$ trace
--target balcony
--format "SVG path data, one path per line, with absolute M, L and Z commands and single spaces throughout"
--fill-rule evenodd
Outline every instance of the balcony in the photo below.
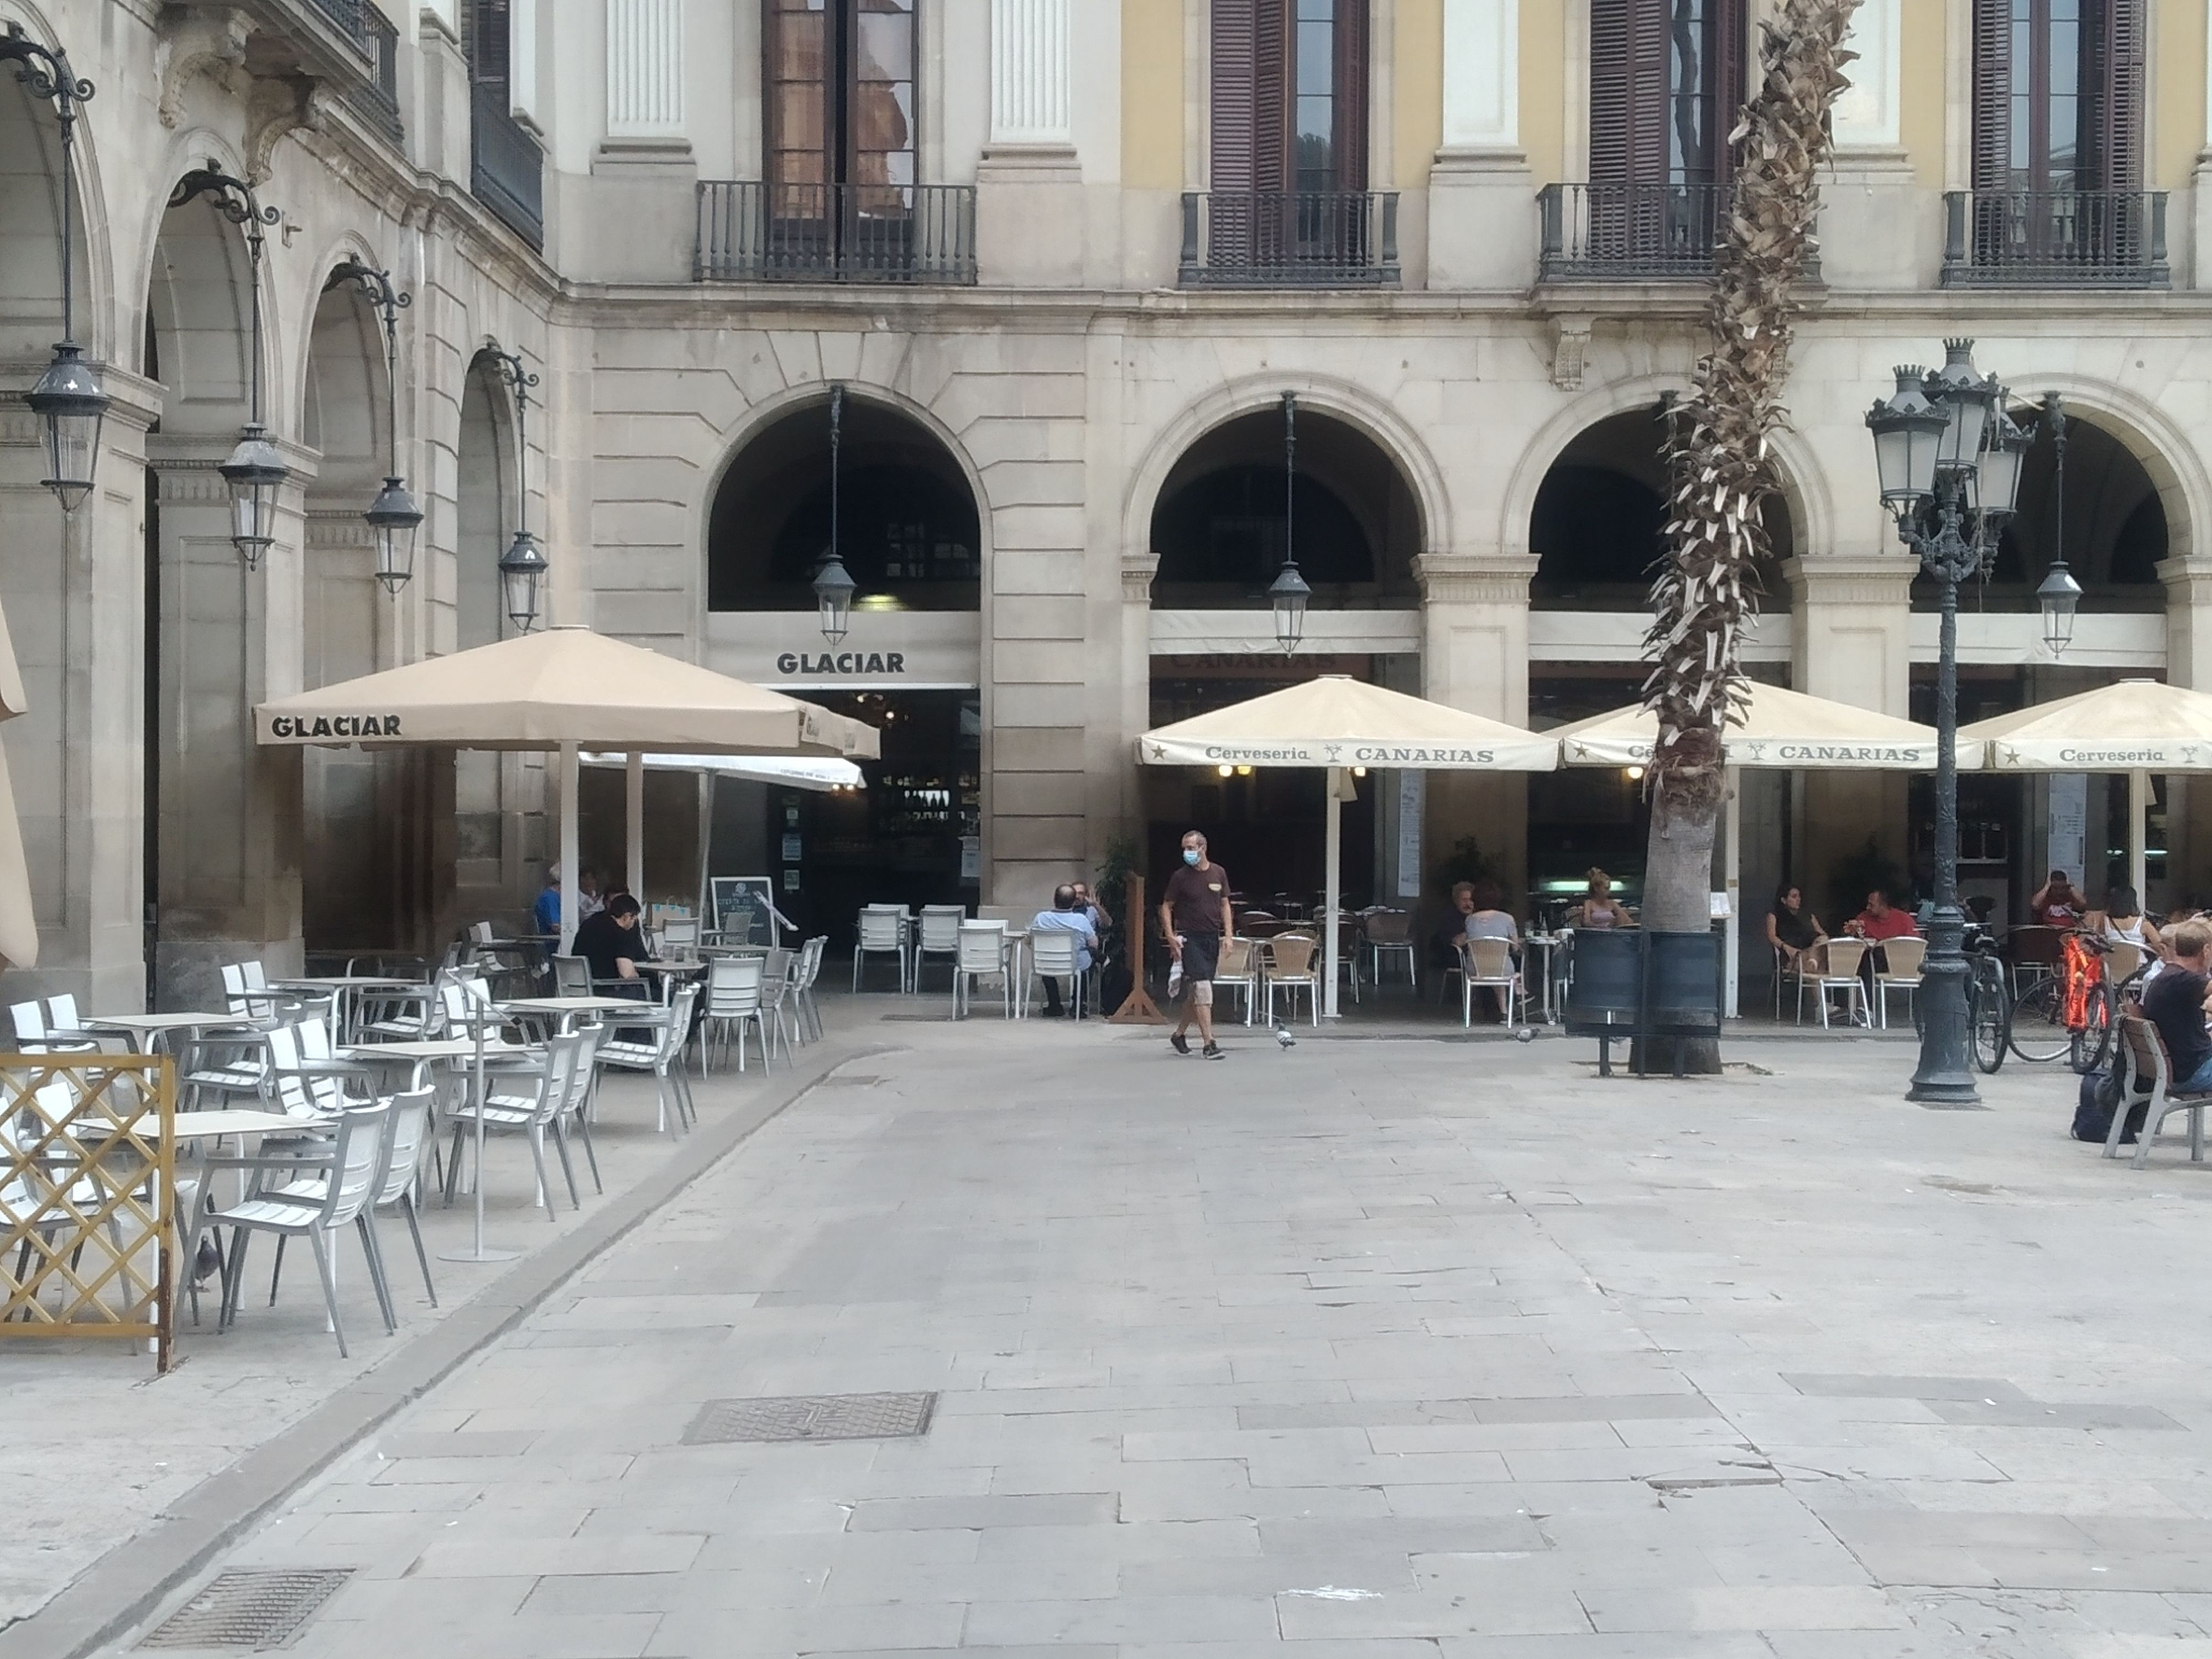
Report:
M 1182 200 L 1179 284 L 1184 288 L 1316 289 L 1398 286 L 1401 279 L 1397 234 L 1398 194 L 1394 191 L 1267 191 L 1185 192 Z
M 768 185 L 762 181 L 701 181 L 697 187 L 694 280 L 703 282 L 795 282 L 973 285 L 977 281 L 975 188 L 963 185 Z
M 2166 195 L 2163 192 L 1953 191 L 1946 194 L 1946 242 L 1942 281 L 1946 287 L 2166 289 L 2171 285 L 2166 245 Z
M 1539 275 L 1543 282 L 1595 282 L 1708 279 L 1711 277 L 1728 187 L 1717 184 L 1556 184 L 1544 187 L 1539 196 L 1540 235 Z
M 244 68 L 258 79 L 289 80 L 304 77 L 319 83 L 362 118 L 373 130 L 398 144 L 403 137 L 398 99 L 398 32 L 372 0 L 182 0 L 170 7 L 162 27 L 170 39 L 173 63 L 164 79 L 203 60 L 200 50 L 177 51 L 177 37 L 198 28 L 228 29 L 241 17 L 246 26 Z M 174 86 L 164 86 L 165 101 L 178 95 Z
M 503 81 L 479 81 L 471 87 L 471 195 L 536 249 L 543 249 L 543 155 L 538 143 L 510 114 L 507 86 Z

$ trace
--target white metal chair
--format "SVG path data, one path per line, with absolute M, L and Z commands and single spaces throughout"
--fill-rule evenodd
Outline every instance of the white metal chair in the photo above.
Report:
M 659 948 L 665 955 L 681 960 L 695 952 L 699 944 L 700 925 L 696 918 L 690 916 L 670 916 L 661 921 L 655 929 Z
M 2154 1024 L 2131 1001 L 2120 1015 L 2121 1045 L 2126 1055 L 2126 1081 L 2108 1133 L 2103 1156 L 2116 1158 L 2128 1121 L 2141 1101 L 2144 1115 L 2131 1167 L 2143 1168 L 2164 1117 L 2180 1110 L 2190 1114 L 2191 1162 L 2201 1163 L 2204 1157 L 2204 1112 L 2212 1103 L 2212 1094 L 2178 1092 L 2179 1079 L 2173 1077 L 2170 1054 Z M 2148 1099 L 2138 1091 L 2148 1084 Z
M 763 997 L 766 963 L 760 956 L 714 957 L 708 964 L 702 1034 L 702 1071 L 710 1064 L 714 1038 L 718 1030 L 726 1057 L 733 1030 L 736 1036 L 738 1071 L 745 1070 L 744 1026 L 750 1022 L 759 1034 L 764 1073 L 769 1069 L 769 1036 Z
M 1875 988 L 1881 1027 L 1887 1029 L 1889 1000 L 1892 992 L 1902 992 L 1906 999 L 1908 1012 L 1921 983 L 1922 968 L 1927 945 L 1926 939 L 1917 938 L 1898 938 L 1885 942 L 1881 948 L 1887 967 L 1875 972 Z
M 64 1037 L 58 1024 L 49 1024 L 46 1011 L 37 1000 L 31 1000 L 11 1006 L 10 1015 L 19 1051 L 26 1053 L 92 1052 L 99 1048 L 96 1042 L 84 1036 Z
M 562 997 L 588 997 L 594 994 L 589 964 L 586 958 L 579 956 L 554 954 L 550 958 L 554 981 L 554 994 Z
M 678 989 L 671 1004 L 661 1006 L 641 1002 L 635 1013 L 624 1010 L 610 1017 L 617 1032 L 599 1045 L 597 1064 L 603 1068 L 651 1073 L 655 1076 L 658 1111 L 656 1130 L 666 1130 L 672 1103 L 679 1131 L 696 1120 L 682 1054 L 690 1035 L 692 1011 L 700 992 L 697 984 L 687 984 Z M 653 1034 L 647 1042 L 626 1036 L 627 1030 L 646 1028 Z
M 1070 1012 L 1074 1018 L 1083 1018 L 1084 973 L 1079 966 L 1081 936 L 1071 931 L 1040 928 L 1032 929 L 1029 938 L 1030 980 L 1070 981 Z M 1022 1001 L 1026 1007 L 1028 987 L 1025 983 Z
M 1849 1018 L 1855 1025 L 1869 1024 L 1865 999 L 1865 987 L 1859 972 L 1868 947 L 1863 941 L 1849 939 L 1831 939 L 1825 946 L 1826 968 L 1801 976 L 1801 1012 L 1803 994 L 1811 994 L 1820 1006 L 1821 1028 L 1830 1028 L 1830 993 L 1841 991 L 1845 996 Z
M 374 1219 L 375 1210 L 397 1205 L 406 1222 L 431 1307 L 439 1306 L 419 1224 L 417 1195 L 421 1182 L 422 1151 L 432 1137 L 432 1110 L 436 1091 L 433 1085 L 392 1097 L 394 1122 L 386 1163 L 374 1195 L 364 1215 L 371 1243 L 381 1261 L 381 1243 L 375 1232 Z
M 574 1033 L 551 1037 L 542 1054 L 526 1066 L 511 1068 L 487 1076 L 484 1097 L 480 1103 L 464 1095 L 446 1113 L 454 1134 L 447 1161 L 445 1200 L 450 1206 L 463 1173 L 464 1147 L 473 1144 L 473 1129 L 480 1116 L 485 1133 L 520 1133 L 528 1139 L 536 1173 L 538 1199 L 546 1209 L 549 1222 L 556 1219 L 543 1155 L 545 1136 L 567 1106 L 581 1041 Z M 559 1147 L 574 1208 L 581 1206 L 563 1140 Z M 472 1177 L 481 1182 L 483 1172 L 478 1168 Z
M 912 956 L 911 970 L 915 990 L 919 993 L 921 975 L 928 958 L 940 957 L 957 972 L 959 928 L 966 918 L 964 907 L 955 905 L 923 906 L 918 917 L 918 933 Z
M 871 955 L 890 955 L 897 964 L 900 993 L 904 994 L 909 989 L 909 968 L 905 913 L 901 909 L 869 907 L 859 913 L 854 957 L 853 989 L 856 993 L 860 989 L 866 959 Z
M 1296 994 L 1303 989 L 1308 999 L 1310 1024 L 1318 1026 L 1318 996 L 1320 983 L 1317 941 L 1310 934 L 1297 933 L 1277 935 L 1265 941 L 1267 956 L 1265 980 L 1268 1024 L 1276 1024 L 1276 1000 L 1278 990 L 1284 992 L 1291 1015 L 1294 1018 Z
M 965 1018 L 972 998 L 975 980 L 996 976 L 1002 984 L 1002 1011 L 1007 1018 L 1012 1018 L 1014 991 L 1009 961 L 1011 943 L 1005 923 L 995 921 L 966 921 L 960 926 L 953 988 L 954 1018 Z
M 1471 1027 L 1474 993 L 1477 988 L 1500 991 L 1504 1018 L 1508 1024 L 1516 1023 L 1518 1012 L 1519 981 L 1512 959 L 1509 941 L 1500 939 L 1463 937 L 1460 942 L 1463 1027 Z
M 796 983 L 794 1011 L 798 1016 L 803 1038 L 818 1041 L 823 1034 L 815 989 L 828 942 L 826 935 L 819 935 L 809 939 L 802 945 Z
M 1403 953 L 1410 986 L 1418 989 L 1418 953 L 1412 935 L 1413 917 L 1405 911 L 1392 909 L 1370 909 L 1362 919 L 1362 933 L 1370 957 L 1370 980 L 1379 988 L 1382 983 L 1382 961 L 1386 954 Z
M 1253 1025 L 1262 987 L 1261 951 L 1258 941 L 1241 936 L 1222 942 L 1213 982 L 1217 999 L 1224 989 L 1235 989 L 1242 997 L 1245 1025 Z

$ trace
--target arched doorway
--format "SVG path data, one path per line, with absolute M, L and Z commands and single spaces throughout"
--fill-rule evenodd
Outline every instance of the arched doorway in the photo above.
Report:
M 1286 468 L 1286 412 L 1275 404 L 1234 417 L 1205 433 L 1173 465 L 1153 505 L 1149 533 L 1153 560 L 1148 726 L 1164 725 L 1322 674 L 1339 673 L 1419 694 L 1419 594 L 1413 565 L 1425 543 L 1420 507 L 1401 466 L 1369 434 L 1302 401 L 1293 408 L 1294 467 Z M 1325 779 L 1318 772 L 1246 768 L 1224 775 L 1146 767 L 1139 775 L 1149 869 L 1172 868 L 1181 833 L 1201 827 L 1249 900 L 1310 905 L 1322 885 Z M 1358 783 L 1358 799 L 1343 811 L 1346 904 L 1389 899 L 1398 890 L 1395 775 L 1378 774 Z M 1289 550 L 1313 592 L 1299 649 L 1281 651 L 1267 593 Z
M 709 665 L 861 718 L 881 731 L 882 757 L 864 766 L 868 787 L 855 793 L 806 793 L 725 779 L 714 789 L 707 863 L 714 874 L 771 874 L 793 923 L 844 940 L 863 902 L 973 902 L 980 894 L 981 811 L 981 600 L 985 544 L 976 498 L 959 459 L 920 419 L 860 388 L 845 387 L 836 403 L 836 549 L 856 587 L 846 638 L 832 641 L 822 635 L 811 581 L 831 543 L 833 402 L 826 392 L 782 410 L 735 453 L 713 499 L 707 538 L 708 647 Z
M 256 751 L 248 713 L 254 692 L 266 684 L 270 646 L 291 637 L 291 605 L 265 565 L 295 557 L 297 528 L 280 512 L 280 541 L 260 573 L 249 573 L 232 543 L 225 484 L 217 471 L 249 416 L 253 270 L 244 233 L 206 196 L 167 209 L 153 256 L 144 319 L 143 370 L 162 386 L 161 417 L 147 438 L 145 841 L 148 949 L 155 1006 L 205 1006 L 191 1000 L 219 994 L 215 967 L 245 957 L 297 957 L 301 885 L 296 856 L 300 776 L 297 757 Z

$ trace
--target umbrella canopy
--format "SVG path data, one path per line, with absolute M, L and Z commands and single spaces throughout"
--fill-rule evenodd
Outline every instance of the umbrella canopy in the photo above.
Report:
M 262 704 L 256 708 L 257 740 L 264 745 L 359 744 L 365 747 L 434 746 L 489 750 L 549 750 L 569 743 L 589 748 L 872 758 L 879 753 L 875 729 L 806 702 L 580 628 L 562 626 L 419 662 Z
M 1987 744 L 1990 768 L 1999 771 L 2109 772 L 2212 772 L 2212 695 L 2146 679 L 2131 679 L 1977 722 L 1959 732 L 1960 748 Z
M 1325 676 L 1149 732 L 1138 740 L 1140 762 L 1158 765 L 1228 765 L 1549 771 L 1559 763 L 1556 739 L 1341 676 Z
M 33 908 L 29 872 L 4 752 L 0 750 L 0 957 L 9 967 L 34 967 L 38 956 L 38 932 Z M 27 702 L 3 616 L 0 616 L 0 721 L 26 713 Z
M 1725 763 L 1732 766 L 1769 769 L 1904 770 L 1934 770 L 1938 735 L 1933 727 L 1754 681 L 1748 685 L 1749 704 L 1727 728 L 1724 739 Z M 1561 744 L 1564 763 L 1570 766 L 1646 765 L 1657 742 L 1656 714 L 1633 704 L 1548 732 Z M 1960 769 L 1972 769 L 1981 763 L 1981 744 L 1970 743 L 1962 731 L 1958 745 Z
M 820 792 L 864 787 L 866 779 L 860 767 L 850 761 L 823 758 L 779 759 L 769 757 L 647 752 L 641 757 L 644 767 L 650 770 L 701 772 L 774 785 Z M 585 753 L 580 757 L 583 764 L 607 768 L 626 767 L 629 758 L 622 753 Z

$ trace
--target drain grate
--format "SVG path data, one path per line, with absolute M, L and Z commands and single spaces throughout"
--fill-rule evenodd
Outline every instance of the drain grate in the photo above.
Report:
M 872 1439 L 921 1436 L 928 1430 L 937 1396 L 933 1393 L 774 1397 L 707 1401 L 683 1437 L 687 1444 Z
M 235 1649 L 264 1650 L 287 1644 L 351 1576 L 352 1569 L 307 1571 L 226 1571 L 139 1643 L 141 1649 L 174 1650 Z

